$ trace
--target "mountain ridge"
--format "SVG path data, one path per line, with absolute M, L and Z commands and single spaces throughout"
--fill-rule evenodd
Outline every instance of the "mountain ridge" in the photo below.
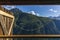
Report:
M 11 10 L 9 11 L 13 12 L 14 16 L 15 16 L 15 20 L 13 28 L 13 33 L 14 35 L 27 34 L 31 35 L 32 34 L 60 34 L 60 29 L 59 31 L 60 25 L 60 19 L 59 21 L 54 19 L 50 19 L 49 17 L 45 17 L 37 16 L 30 14 L 22 12 L 21 13 L 20 10 L 13 9 L 15 10 Z M 40 39 L 42 38 L 37 39 L 39 38 L 34 39 L 36 38 L 32 38 L 32 40 L 41 40 L 39 39 L 44 40 L 46 39 Z M 23 40 L 31 40 L 31 38 L 26 39 L 28 38 L 22 38 Z M 15 40 L 20 40 L 21 38 L 17 39 L 19 38 L 13 39 Z M 19 12 L 17 12 L 18 10 Z
M 15 17 L 15 26 L 17 30 L 16 31 L 17 31 L 17 33 L 14 31 L 14 34 L 41 34 L 42 33 L 42 34 L 50 34 L 50 33 L 47 33 L 45 32 L 45 33 L 43 33 L 43 31 L 42 32 L 38 32 L 38 29 L 40 31 L 40 30 L 46 30 L 46 29 L 44 29 L 46 25 L 46 27 L 50 27 L 51 26 L 52 30 L 54 29 L 55 32 L 54 33 L 53 32 L 51 32 L 53 34 L 58 32 L 53 27 L 55 27 L 55 23 L 53 23 L 53 20 L 47 17 L 38 17 L 39 16 L 32 15 L 27 13 L 22 12 L 18 9 L 17 11 L 16 8 L 14 10 L 9 10 L 13 12 Z M 22 32 L 19 33 L 18 31 L 22 30 Z M 43 29 L 40 29 L 41 26 Z M 49 30 L 49 28 L 47 30 Z M 17 29 L 20 29 L 20 30 Z M 19 27 L 17 28 L 17 27 Z M 33 32 L 33 31 L 35 31 Z M 48 25 L 48 26 L 47 26 Z M 49 26 L 50 25 L 50 26 Z M 51 25 L 52 25 L 52 26 Z M 51 29 L 50 29 L 51 30 Z M 26 32 L 26 33 L 25 33 Z

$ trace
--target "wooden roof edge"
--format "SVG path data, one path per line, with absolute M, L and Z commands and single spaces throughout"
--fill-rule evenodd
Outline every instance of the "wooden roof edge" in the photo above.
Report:
M 0 10 L 1 10 L 9 14 L 13 15 L 13 12 L 12 12 L 1 6 L 0 5 Z

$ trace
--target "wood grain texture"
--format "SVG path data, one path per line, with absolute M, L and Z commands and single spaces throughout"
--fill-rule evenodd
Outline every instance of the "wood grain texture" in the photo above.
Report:
M 39 34 L 41 35 L 36 34 L 38 35 L 0 35 L 0 38 L 60 38 L 60 35 L 45 35 Z
M 7 11 L 9 10 L 4 10 L 6 9 L 0 7 L 0 35 L 11 35 L 12 34 L 12 30 L 14 19 L 14 15 L 13 17 L 12 12 Z M 13 40 L 11 39 L 5 38 L 3 39 L 4 38 L 0 39 L 1 40 Z M 10 13 L 11 13 L 11 14 L 10 15 Z

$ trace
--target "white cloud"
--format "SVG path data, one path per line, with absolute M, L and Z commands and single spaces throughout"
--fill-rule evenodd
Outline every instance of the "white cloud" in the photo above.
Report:
M 53 9 L 49 9 L 49 11 L 53 11 Z
M 1 6 L 9 10 L 15 8 L 15 6 L 11 5 L 3 5 Z
M 58 10 L 54 10 L 55 14 L 57 11 Z
M 39 13 L 35 13 L 35 11 L 29 11 L 31 12 L 26 12 L 33 15 L 40 16 Z
M 40 16 L 38 13 L 35 15 Z
M 50 13 L 51 12 L 57 13 L 58 11 L 53 9 L 49 9 Z
M 31 11 L 27 13 L 29 13 L 35 15 L 37 14 L 33 11 Z
M 35 15 L 37 14 L 33 11 L 30 12 L 34 15 Z

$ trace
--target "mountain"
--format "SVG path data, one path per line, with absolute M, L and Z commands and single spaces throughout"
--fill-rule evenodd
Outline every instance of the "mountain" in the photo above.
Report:
M 26 13 L 16 8 L 12 9 L 9 11 L 13 12 L 14 16 L 15 16 L 15 20 L 13 30 L 13 34 L 17 35 L 22 34 L 60 34 L 60 29 L 59 31 L 60 25 L 60 20 L 50 19 L 52 18 L 38 16 Z M 41 38 L 37 39 L 33 39 L 35 40 L 39 40 Z M 26 40 L 25 37 L 24 40 Z M 20 40 L 19 38 L 18 40 Z M 29 40 L 28 38 L 27 40 Z M 16 40 L 17 40 L 17 39 L 16 38 Z M 31 39 L 30 38 L 30 40 L 31 40 Z M 44 40 L 44 39 L 43 38 L 43 40 Z
M 56 17 L 54 17 L 50 16 L 49 18 L 53 19 L 60 20 L 60 15 Z
M 60 15 L 54 18 L 56 18 L 56 19 L 60 20 Z

